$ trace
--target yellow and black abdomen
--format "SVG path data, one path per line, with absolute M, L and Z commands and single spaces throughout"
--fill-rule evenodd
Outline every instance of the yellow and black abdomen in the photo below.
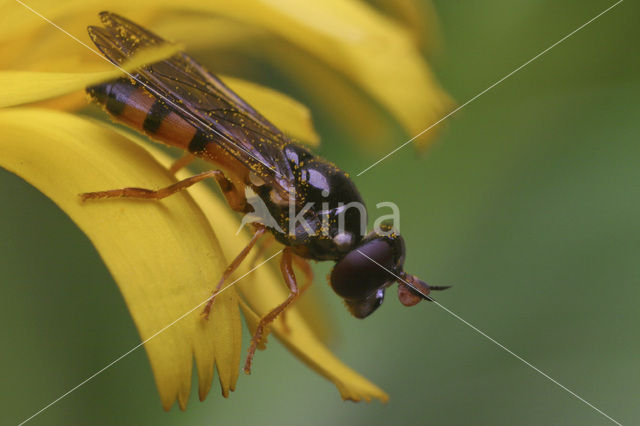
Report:
M 204 159 L 230 172 L 240 181 L 245 181 L 249 171 L 228 152 L 215 143 L 214 133 L 205 131 L 194 126 L 175 111 L 162 100 L 153 95 L 142 86 L 134 84 L 126 77 L 104 83 L 86 88 L 86 90 L 92 101 L 99 104 L 111 115 L 113 119 L 146 134 L 153 139 L 189 152 L 196 156 Z
M 87 88 L 87 92 L 93 101 L 101 105 L 114 119 L 142 132 L 155 139 L 172 146 L 191 151 L 202 137 L 195 127 L 171 110 L 164 101 L 160 100 L 141 86 L 132 84 L 126 77 L 115 80 Z M 203 146 L 199 146 L 200 151 Z

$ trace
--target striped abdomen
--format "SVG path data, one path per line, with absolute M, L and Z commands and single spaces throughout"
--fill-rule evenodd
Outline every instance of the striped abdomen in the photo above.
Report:
M 247 172 L 229 153 L 225 151 L 204 132 L 194 126 L 168 107 L 164 101 L 160 100 L 138 85 L 132 84 L 128 78 L 121 78 L 116 80 L 87 88 L 87 92 L 93 101 L 103 106 L 106 111 L 116 120 L 146 134 L 152 138 L 178 148 L 188 151 L 197 156 L 217 164 L 230 171 L 243 180 Z

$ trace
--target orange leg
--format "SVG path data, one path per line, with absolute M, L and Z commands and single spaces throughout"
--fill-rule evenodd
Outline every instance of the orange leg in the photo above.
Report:
M 313 282 L 313 272 L 310 264 L 306 259 L 296 255 L 294 255 L 292 260 L 295 265 L 301 270 L 305 277 L 305 283 L 300 287 L 299 296 L 302 296 L 304 293 L 310 286 Z M 284 330 L 287 333 L 289 333 L 289 329 L 287 325 L 286 318 L 286 310 L 281 315 L 281 319 Z
M 306 291 L 313 282 L 314 275 L 310 264 L 308 260 L 299 256 L 294 256 L 293 259 L 294 264 L 301 270 L 305 277 L 305 281 L 304 285 L 300 289 L 300 297 Z
M 258 344 L 262 338 L 266 327 L 281 313 L 298 297 L 299 291 L 292 265 L 292 254 L 289 248 L 285 248 L 281 259 L 280 268 L 285 281 L 290 291 L 289 295 L 285 301 L 261 318 L 251 341 L 244 367 L 244 373 L 250 374 L 252 361 Z
M 190 177 L 175 183 L 167 187 L 156 190 L 141 188 L 130 187 L 126 188 L 80 194 L 82 201 L 94 199 L 113 198 L 119 198 L 160 199 L 165 198 L 189 187 L 207 178 L 214 178 L 218 183 L 228 203 L 233 210 L 241 212 L 247 212 L 250 207 L 243 193 L 237 189 L 231 181 L 219 170 L 211 170 Z
M 189 165 L 196 157 L 193 155 L 189 153 L 185 153 L 179 158 L 174 161 L 169 170 L 170 173 L 175 175 L 179 170 Z
M 256 228 L 256 230 L 252 238 L 245 248 L 240 252 L 227 268 L 223 274 L 211 296 L 207 302 L 201 316 L 205 319 L 208 319 L 210 312 L 216 296 L 220 291 L 225 281 L 231 276 L 244 260 L 250 251 L 263 234 L 266 232 L 266 228 L 261 226 Z
M 257 263 L 258 259 L 265 253 L 266 249 L 270 247 L 275 241 L 275 239 L 272 234 L 268 234 L 270 238 L 264 239 L 261 242 L 258 246 L 249 264 L 250 267 L 254 267 Z

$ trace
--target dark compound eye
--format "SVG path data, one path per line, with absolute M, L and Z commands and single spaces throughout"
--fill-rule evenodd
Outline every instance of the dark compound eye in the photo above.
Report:
M 374 294 L 387 283 L 396 280 L 394 276 L 385 271 L 381 266 L 391 271 L 395 270 L 394 252 L 392 246 L 382 238 L 376 238 L 351 251 L 335 265 L 331 273 L 330 280 L 331 285 L 337 294 L 349 302 L 361 302 Z M 371 259 L 375 260 L 378 264 L 374 263 Z M 383 297 L 380 297 L 380 304 Z M 363 253 L 370 258 L 365 257 Z
M 351 314 L 357 318 L 362 319 L 368 316 L 372 313 L 381 305 L 383 301 L 385 288 L 379 288 L 375 293 L 364 299 L 352 301 L 350 300 L 345 300 L 346 305 L 349 310 Z

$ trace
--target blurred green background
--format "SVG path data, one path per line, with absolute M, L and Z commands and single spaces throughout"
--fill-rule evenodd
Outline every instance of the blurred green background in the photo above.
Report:
M 373 210 L 376 202 L 393 199 L 401 208 L 402 229 L 408 244 L 407 270 L 434 284 L 455 284 L 453 289 L 437 295 L 441 303 L 625 425 L 640 423 L 640 285 L 640 56 L 638 51 L 640 7 L 628 0 L 450 118 L 436 145 L 421 159 L 408 147 L 355 180 Z M 400 306 L 391 290 L 383 307 L 364 322 L 351 317 L 323 281 L 328 265 L 318 265 L 317 286 L 338 329 L 334 349 L 341 359 L 390 393 L 389 404 L 342 402 L 332 384 L 317 376 L 274 341 L 256 357 L 252 376 L 241 376 L 236 390 L 227 401 L 214 390 L 203 404 L 193 392 L 187 413 L 162 411 L 144 350 L 138 350 L 33 420 L 32 424 L 438 424 L 454 425 L 559 424 L 588 425 L 609 424 L 608 420 L 434 304 L 423 303 L 411 309 Z M 16 177 L 0 169 L 0 392 L 0 424 L 18 423 L 138 343 L 139 338 L 118 291 L 93 247 L 68 218 L 40 193 Z M 612 4 L 605 0 L 569 1 L 441 0 L 435 2 L 444 46 L 431 60 L 443 85 L 461 104 Z M 319 152 L 349 171 L 358 172 L 377 159 L 342 140 L 318 117 L 325 142 Z M 407 139 L 399 133 L 393 146 Z

